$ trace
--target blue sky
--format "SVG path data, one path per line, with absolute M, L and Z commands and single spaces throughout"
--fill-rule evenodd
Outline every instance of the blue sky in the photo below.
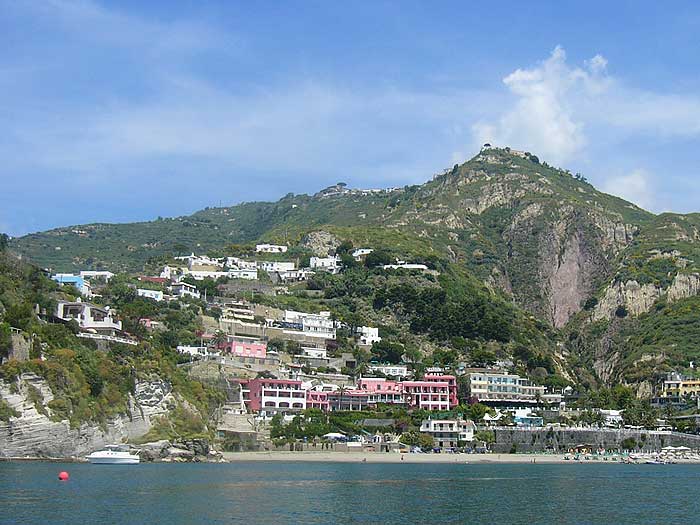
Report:
M 700 9 L 695 3 L 621 2 L 518 2 L 192 2 L 28 1 L 0 0 L 0 230 L 15 235 L 78 223 L 132 221 L 187 214 L 203 207 L 254 200 L 274 200 L 288 192 L 309 193 L 341 180 L 355 187 L 396 186 L 422 182 L 446 167 L 470 158 L 484 141 L 531 151 L 553 164 L 583 173 L 598 187 L 658 212 L 700 210 L 698 147 L 700 143 Z

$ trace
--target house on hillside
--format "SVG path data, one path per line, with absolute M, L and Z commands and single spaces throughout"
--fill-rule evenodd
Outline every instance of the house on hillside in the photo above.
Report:
M 173 295 L 180 298 L 189 296 L 198 299 L 200 298 L 200 294 L 196 287 L 188 283 L 184 282 L 180 282 L 172 285 L 171 290 Z
M 310 268 L 318 270 L 326 271 L 332 274 L 336 274 L 342 269 L 341 260 L 340 256 L 334 255 L 336 256 L 322 257 L 310 257 Z
M 81 276 L 68 273 L 59 273 L 52 276 L 51 279 L 62 285 L 73 285 L 81 295 L 88 297 L 92 295 L 90 283 Z
M 76 321 L 81 330 L 98 334 L 115 336 L 122 331 L 122 322 L 116 319 L 114 311 L 108 307 L 100 307 L 93 304 L 78 300 L 74 302 L 66 301 L 59 301 L 57 305 L 54 317 L 62 322 Z
M 288 247 L 284 245 L 264 244 L 256 244 L 256 253 L 287 253 Z

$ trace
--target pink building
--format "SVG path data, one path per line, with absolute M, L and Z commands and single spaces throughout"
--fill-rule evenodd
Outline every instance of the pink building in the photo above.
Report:
M 458 398 L 456 377 L 453 375 L 436 374 L 432 373 L 429 373 L 424 376 L 424 381 L 433 382 L 446 382 L 448 385 L 450 406 L 453 407 L 459 404 Z
M 267 343 L 260 341 L 249 341 L 235 340 L 225 344 L 225 351 L 239 357 L 252 357 L 261 359 L 265 359 L 267 354 Z
M 320 391 L 309 390 L 306 392 L 307 408 L 314 408 L 319 409 L 325 411 L 329 410 L 328 392 Z
M 446 411 L 451 408 L 449 383 L 445 381 L 427 381 L 406 381 L 402 383 L 409 405 L 414 408 L 418 408 L 428 410 L 442 410 Z
M 405 396 L 402 383 L 396 381 L 388 380 L 384 378 L 362 378 L 358 380 L 358 390 L 369 393 L 369 404 L 376 405 L 377 403 L 402 404 L 406 402 Z
M 248 380 L 241 380 L 241 384 L 243 401 L 248 409 L 254 412 L 264 411 L 269 412 L 285 411 L 293 409 L 302 410 L 307 408 L 307 392 L 302 389 L 301 381 L 257 378 Z

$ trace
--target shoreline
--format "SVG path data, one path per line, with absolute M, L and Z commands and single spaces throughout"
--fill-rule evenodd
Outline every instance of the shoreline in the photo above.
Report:
M 435 464 L 439 463 L 454 464 L 486 464 L 490 463 L 513 464 L 561 464 L 584 463 L 623 463 L 610 461 L 578 461 L 564 460 L 563 455 L 554 454 L 550 455 L 526 454 L 453 454 L 449 453 L 433 454 L 406 453 L 348 452 L 317 452 L 307 451 L 301 452 L 272 451 L 268 452 L 224 452 L 223 456 L 230 463 L 243 462 L 270 461 L 346 463 L 380 463 Z
M 531 453 L 499 454 L 459 454 L 443 453 L 439 454 L 421 453 L 336 452 L 330 451 L 268 451 L 266 452 L 222 452 L 224 462 L 180 462 L 156 461 L 151 463 L 184 464 L 200 463 L 205 464 L 231 464 L 249 462 L 352 463 L 393 464 L 524 464 L 537 465 L 541 464 L 554 465 L 577 464 L 581 465 L 594 464 L 644 464 L 648 458 L 640 458 L 631 462 L 598 459 L 594 460 L 565 460 L 563 454 L 535 454 Z M 1 457 L 0 462 L 32 462 L 89 464 L 89 462 L 75 457 L 58 458 L 40 457 Z M 700 465 L 700 460 L 678 458 L 673 460 L 674 464 L 693 464 Z M 151 462 L 142 462 L 143 465 Z

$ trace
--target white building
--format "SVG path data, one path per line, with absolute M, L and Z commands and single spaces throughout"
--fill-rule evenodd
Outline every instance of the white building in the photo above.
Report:
M 296 268 L 296 263 L 294 262 L 263 261 L 258 261 L 257 264 L 259 269 L 268 272 L 282 272 L 291 271 Z
M 387 270 L 402 269 L 412 270 L 427 271 L 428 267 L 423 264 L 419 264 L 407 263 L 403 261 L 399 261 L 395 264 L 383 265 L 383 269 Z
M 174 273 L 174 271 L 170 266 L 166 265 L 161 272 L 160 274 L 160 278 L 171 279 Z
M 518 375 L 491 370 L 485 370 L 468 373 L 470 396 L 477 398 L 479 402 L 487 404 L 492 403 L 504 405 L 510 403 L 519 403 L 538 404 L 545 394 L 545 386 L 535 385 L 529 380 Z
M 162 291 L 146 289 L 137 289 L 137 295 L 141 297 L 152 299 L 158 302 L 163 301 L 164 295 Z
M 457 419 L 447 420 L 441 420 L 430 419 L 423 420 L 420 428 L 420 432 L 429 434 L 433 437 L 435 446 L 449 448 L 453 448 L 459 446 L 461 442 L 470 442 L 474 440 L 474 435 L 476 431 L 476 426 L 473 421 Z
M 284 322 L 294 324 L 301 325 L 301 328 L 305 335 L 312 337 L 316 337 L 328 339 L 335 339 L 336 335 L 335 323 L 330 316 L 330 312 L 321 312 L 317 314 L 285 310 L 284 317 Z
M 189 355 L 196 358 L 219 357 L 220 355 L 217 351 L 211 350 L 209 348 L 202 346 L 190 346 L 180 345 L 176 348 L 179 353 L 186 355 Z
M 360 261 L 361 260 L 374 251 L 373 249 L 365 248 L 360 248 L 355 250 L 354 250 L 351 255 L 356 261 Z
M 310 268 L 314 269 L 327 271 L 333 274 L 338 273 L 342 267 L 341 262 L 341 258 L 336 255 L 335 256 L 325 257 L 310 257 Z
M 618 428 L 623 426 L 623 421 L 622 410 L 615 410 L 599 409 L 600 414 L 604 416 L 605 420 L 605 427 Z
M 356 330 L 360 337 L 360 344 L 365 345 L 371 345 L 376 342 L 380 342 L 381 338 L 378 332 L 378 328 L 373 327 L 361 326 L 356 329 Z
M 228 278 L 236 279 L 257 280 L 258 276 L 257 269 L 242 268 L 240 269 L 230 269 L 225 273 Z
M 79 274 L 83 279 L 90 279 L 94 278 L 103 279 L 107 282 L 115 275 L 111 272 L 107 271 L 80 271 Z
M 200 298 L 200 294 L 195 286 L 185 282 L 180 282 L 172 285 L 171 290 L 173 295 L 180 298 L 188 296 L 198 299 Z
M 122 323 L 114 318 L 114 312 L 108 307 L 101 307 L 78 300 L 77 302 L 59 301 L 56 308 L 55 317 L 67 322 L 72 320 L 76 320 L 81 330 L 110 335 L 114 335 L 122 330 Z
M 320 359 L 327 359 L 327 350 L 324 348 L 302 347 L 303 356 L 311 358 Z
M 410 375 L 407 365 L 381 364 L 369 364 L 368 369 L 370 372 L 377 373 L 377 372 L 387 376 L 390 376 L 404 378 L 409 377 Z
M 264 244 L 256 244 L 256 253 L 287 253 L 288 247 L 284 245 Z
M 252 261 L 246 260 L 236 257 L 226 257 L 226 265 L 230 268 L 238 269 L 255 270 L 257 269 L 257 265 L 256 261 Z

